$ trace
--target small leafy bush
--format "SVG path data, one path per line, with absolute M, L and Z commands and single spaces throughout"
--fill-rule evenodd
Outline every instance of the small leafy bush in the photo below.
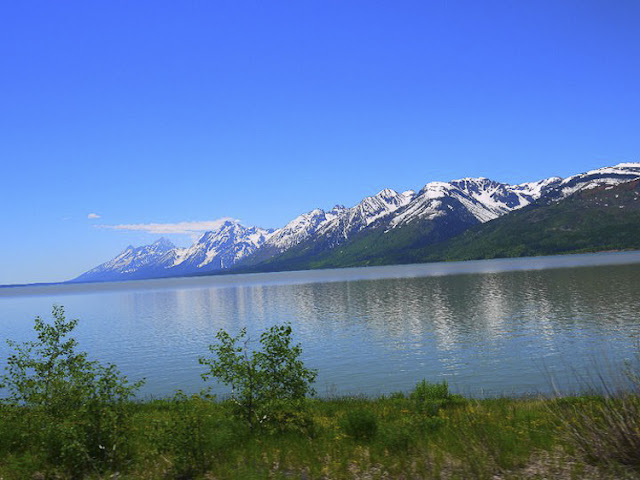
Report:
M 445 380 L 440 383 L 434 383 L 428 382 L 424 379 L 418 383 L 410 395 L 410 398 L 417 403 L 425 403 L 431 401 L 439 401 L 448 400 L 451 396 L 449 392 L 448 384 Z
M 356 408 L 356 409 L 348 411 L 342 420 L 341 425 L 344 432 L 349 436 L 357 440 L 370 440 L 374 438 L 378 431 L 378 421 L 376 415 L 371 411 L 366 409 Z
M 232 387 L 232 400 L 235 406 L 236 415 L 244 419 L 251 430 L 258 426 L 280 424 L 285 417 L 291 421 L 295 420 L 299 411 L 303 409 L 305 397 L 315 393 L 312 386 L 317 374 L 315 370 L 306 368 L 300 358 L 302 351 L 300 344 L 292 344 L 292 330 L 290 324 L 273 326 L 259 337 L 261 349 L 252 349 L 245 328 L 234 338 L 222 329 L 216 335 L 218 343 L 208 347 L 214 357 L 203 357 L 199 359 L 200 364 L 209 368 L 202 376 L 204 380 L 214 378 Z
M 462 398 L 449 392 L 448 384 L 445 380 L 440 383 L 431 383 L 424 380 L 418 383 L 414 389 L 410 394 L 409 398 L 414 404 L 417 410 L 428 415 L 436 416 L 440 410 L 442 408 L 462 400 Z
M 118 467 L 126 457 L 130 410 L 129 401 L 143 382 L 129 383 L 126 376 L 121 375 L 114 364 L 103 365 L 88 359 L 87 353 L 77 351 L 77 340 L 67 337 L 77 325 L 78 320 L 66 320 L 63 307 L 53 306 L 53 323 L 47 323 L 37 316 L 35 320 L 36 340 L 19 344 L 10 340 L 6 342 L 15 352 L 7 359 L 6 374 L 0 377 L 0 388 L 7 389 L 9 394 L 3 401 L 13 414 L 21 417 L 24 447 L 37 445 L 38 454 L 44 454 L 47 462 L 75 475 L 90 470 Z

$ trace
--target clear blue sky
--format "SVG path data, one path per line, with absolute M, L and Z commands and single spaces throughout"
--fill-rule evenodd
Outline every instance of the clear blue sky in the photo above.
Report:
M 299 1 L 33 1 L 3 2 L 0 12 L 0 157 L 2 161 L 0 267 L 0 284 L 66 280 L 108 259 L 130 244 L 151 243 L 159 234 L 96 227 L 100 225 L 201 222 L 229 216 L 251 226 L 278 227 L 311 208 L 330 208 L 337 203 L 349 206 L 387 186 L 397 190 L 418 189 L 429 181 L 480 175 L 512 183 L 577 173 L 609 164 L 640 160 L 640 1 L 571 1 Z M 188 235 L 167 235 L 181 246 L 189 243 Z

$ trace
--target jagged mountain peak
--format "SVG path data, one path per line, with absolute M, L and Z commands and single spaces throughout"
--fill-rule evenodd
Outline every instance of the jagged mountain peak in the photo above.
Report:
M 599 168 L 565 178 L 557 184 L 553 190 L 549 192 L 549 198 L 553 200 L 559 200 L 580 191 L 598 187 L 605 185 L 616 185 L 620 183 L 633 180 L 640 177 L 640 163 L 628 162 L 619 164 L 612 166 Z
M 395 198 L 399 196 L 403 196 L 396 191 L 392 189 L 388 188 L 384 188 L 384 189 L 380 191 L 372 197 L 368 197 L 368 198 L 389 199 Z
M 300 243 L 314 234 L 320 224 L 327 220 L 328 214 L 323 209 L 316 208 L 295 218 L 283 227 L 274 231 L 265 242 L 268 246 L 276 251 L 282 251 Z M 340 210 L 337 210 L 339 206 L 337 206 L 329 212 L 329 216 L 336 216 Z
M 568 177 L 562 181 L 563 184 L 567 184 L 580 178 L 585 179 L 589 179 L 592 177 L 599 177 L 606 178 L 620 176 L 635 176 L 640 175 L 640 163 L 634 162 L 627 162 L 625 163 L 620 163 L 613 166 L 603 167 Z
M 429 182 L 417 192 L 410 190 L 400 193 L 390 188 L 384 188 L 374 195 L 366 197 L 352 207 L 337 204 L 329 211 L 317 208 L 298 216 L 279 229 L 273 230 L 245 226 L 238 221 L 230 218 L 221 219 L 215 228 L 206 232 L 189 248 L 177 248 L 167 238 L 160 238 L 150 245 L 139 247 L 129 246 L 113 259 L 79 277 L 78 281 L 181 275 L 229 268 L 241 262 L 250 265 L 257 265 L 282 253 L 309 255 L 327 251 L 350 242 L 355 238 L 368 238 L 370 231 L 384 235 L 411 224 L 414 232 L 430 232 L 434 229 L 441 229 L 432 236 L 440 241 L 465 230 L 473 225 L 489 221 L 540 199 L 547 201 L 561 200 L 576 192 L 601 186 L 615 185 L 640 178 L 640 163 L 627 162 L 586 172 L 566 178 L 552 177 L 537 181 L 512 185 L 496 181 L 486 177 L 467 177 L 447 182 L 439 181 Z
M 413 194 L 400 194 L 394 190 L 387 188 L 372 196 L 366 197 L 353 207 L 349 208 L 342 208 L 336 215 L 320 225 L 317 230 L 317 235 L 328 240 L 333 247 L 345 242 L 354 235 L 391 214 L 411 201 Z
M 448 215 L 453 210 L 463 208 L 480 222 L 486 222 L 513 210 L 527 205 L 539 197 L 545 186 L 554 182 L 549 179 L 518 186 L 514 186 L 485 177 L 466 177 L 448 182 L 436 181 L 426 184 L 415 196 L 412 202 L 397 215 L 389 224 L 393 228 L 408 224 L 418 220 L 432 219 Z
M 414 195 L 414 191 L 409 191 L 399 194 L 394 190 L 387 188 L 372 196 L 366 197 L 353 207 L 348 208 L 343 205 L 338 204 L 328 211 L 316 209 L 298 216 L 282 228 L 275 231 L 264 245 L 274 251 L 280 252 L 297 245 L 315 236 L 334 237 L 334 243 L 338 243 L 352 234 L 363 229 L 383 216 L 387 215 L 408 202 Z
M 226 220 L 214 229 L 202 233 L 195 244 L 205 244 L 220 238 L 227 237 L 260 236 L 268 236 L 274 231 L 271 229 L 265 229 L 254 226 L 248 227 L 236 220 Z
M 554 176 L 549 178 L 537 181 L 523 183 L 513 186 L 514 189 L 520 191 L 537 199 L 547 190 L 558 184 L 562 181 L 562 177 Z
M 75 281 L 114 280 L 118 280 L 135 274 L 151 265 L 155 265 L 160 259 L 176 247 L 166 239 L 162 238 L 151 244 L 138 247 L 128 246 L 118 255 L 113 259 L 98 266 L 79 276 Z
M 384 189 L 377 194 L 372 196 L 366 197 L 360 202 L 353 207 L 344 211 L 354 215 L 361 215 L 365 217 L 367 222 L 370 223 L 378 217 L 394 211 L 400 206 L 406 204 L 411 199 L 391 189 Z
M 159 248 L 163 248 L 167 250 L 169 250 L 175 248 L 175 246 L 170 240 L 165 237 L 161 237 L 152 244 L 152 246 Z
M 274 231 L 255 227 L 247 227 L 236 221 L 227 220 L 214 230 L 205 232 L 196 243 L 187 249 L 177 252 L 173 257 L 173 263 L 166 267 L 181 270 L 192 268 L 202 269 L 207 268 L 214 269 L 230 267 L 242 258 L 255 252 L 267 239 Z
M 448 191 L 452 189 L 452 185 L 448 182 L 438 181 L 433 181 L 424 185 L 419 191 L 417 195 L 419 196 L 421 195 L 435 193 L 443 193 Z
M 480 185 L 489 184 L 493 184 L 500 183 L 486 177 L 463 177 L 463 178 L 451 180 L 450 182 L 447 182 L 455 185 L 460 184 L 475 184 Z

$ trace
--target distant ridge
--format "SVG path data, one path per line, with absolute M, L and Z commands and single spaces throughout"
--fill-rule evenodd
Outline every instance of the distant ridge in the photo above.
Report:
M 485 259 L 501 257 L 514 257 L 640 249 L 640 180 L 633 180 L 616 185 L 603 185 L 593 188 L 579 190 L 561 201 L 542 199 L 523 209 L 488 223 L 476 226 L 436 248 L 406 252 L 412 262 Z
M 385 189 L 349 208 L 339 205 L 328 211 L 316 209 L 298 216 L 281 228 L 273 230 L 245 226 L 235 221 L 223 221 L 217 229 L 204 233 L 190 248 L 178 248 L 164 238 L 150 245 L 127 248 L 113 259 L 75 278 L 72 282 L 108 281 L 231 272 L 270 271 L 353 266 L 504 256 L 534 255 L 550 252 L 588 251 L 609 248 L 640 248 L 636 233 L 639 220 L 630 191 L 634 187 L 621 185 L 640 179 L 640 163 L 622 163 L 565 178 L 556 177 L 515 185 L 511 185 L 484 178 L 465 178 L 448 182 L 429 182 L 418 193 L 410 190 L 402 193 Z M 631 204 L 619 205 L 617 211 L 603 203 L 595 209 L 593 193 L 609 198 L 618 187 Z M 615 235 L 586 226 L 589 215 L 596 215 Z M 553 228 L 562 230 L 563 222 L 571 226 L 572 235 L 560 235 Z M 534 240 L 534 232 L 545 232 L 545 241 Z M 576 224 L 575 218 L 584 218 L 584 224 Z

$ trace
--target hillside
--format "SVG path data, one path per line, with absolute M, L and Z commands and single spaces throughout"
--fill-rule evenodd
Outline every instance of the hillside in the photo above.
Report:
M 467 218 L 441 217 L 429 223 L 421 223 L 393 231 L 380 228 L 364 232 L 349 243 L 329 251 L 313 251 L 311 243 L 306 249 L 292 250 L 259 265 L 254 271 L 288 270 L 376 265 L 438 261 L 482 259 L 630 249 L 640 249 L 640 181 L 636 180 L 618 185 L 607 185 L 579 191 L 561 200 L 546 198 L 485 223 L 478 224 Z
M 406 253 L 410 261 L 422 262 L 427 261 L 483 259 L 489 258 L 529 256 L 630 249 L 640 249 L 640 181 L 635 180 L 615 186 L 604 186 L 578 192 L 560 201 L 542 200 L 511 214 L 474 227 L 449 241 L 432 248 L 419 248 Z

